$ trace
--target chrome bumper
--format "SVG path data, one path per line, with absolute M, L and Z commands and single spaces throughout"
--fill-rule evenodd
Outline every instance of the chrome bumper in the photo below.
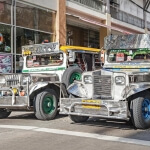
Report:
M 122 101 L 106 100 L 101 100 L 97 99 L 95 100 L 79 98 L 61 98 L 60 103 L 60 114 L 76 115 L 81 116 L 97 117 L 104 118 L 116 119 L 129 120 L 129 116 L 130 116 L 128 112 L 128 104 L 126 101 Z
M 2 96 L 1 94 L 0 99 L 0 108 L 16 109 L 28 109 L 29 105 L 29 96 L 15 96 L 12 90 L 12 89 L 5 87 L 4 88 L 0 88 L 0 91 L 10 91 L 12 96 Z

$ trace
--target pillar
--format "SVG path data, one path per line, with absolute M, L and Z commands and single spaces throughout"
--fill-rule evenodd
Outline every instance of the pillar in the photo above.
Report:
M 66 45 L 66 0 L 57 0 L 57 6 L 56 21 L 56 41 L 60 43 L 62 45 Z
M 111 34 L 111 29 L 112 28 L 108 28 L 110 27 L 111 27 L 111 16 L 110 14 L 106 13 L 106 20 L 102 22 L 104 24 L 108 26 L 108 27 L 107 29 L 106 27 L 100 27 L 100 47 L 101 49 L 104 45 L 104 38 L 109 35 Z
M 143 16 L 144 25 L 145 33 L 148 33 L 147 24 L 147 15 L 145 10 L 143 9 Z M 146 0 L 143 0 L 143 7 L 144 9 L 145 3 L 146 5 Z

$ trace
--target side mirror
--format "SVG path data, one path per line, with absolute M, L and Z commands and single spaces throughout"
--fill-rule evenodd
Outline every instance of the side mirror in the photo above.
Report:
M 75 52 L 71 51 L 67 51 L 69 52 L 69 62 L 74 62 L 76 58 L 75 57 Z

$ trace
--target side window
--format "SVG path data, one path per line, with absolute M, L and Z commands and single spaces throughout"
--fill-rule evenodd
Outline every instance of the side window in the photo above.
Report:
M 84 60 L 86 64 L 86 70 L 88 71 L 92 71 L 93 69 L 93 54 L 83 54 Z
M 102 65 L 101 59 L 99 54 L 94 54 L 95 69 L 96 69 L 96 70 L 101 68 L 103 64 Z
M 74 63 L 78 65 L 84 72 L 85 69 L 85 63 L 83 58 L 83 54 L 81 53 L 76 53 L 76 58 Z

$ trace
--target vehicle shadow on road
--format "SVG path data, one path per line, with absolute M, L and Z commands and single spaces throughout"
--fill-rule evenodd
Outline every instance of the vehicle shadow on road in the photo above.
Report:
M 76 123 L 72 122 L 71 124 L 85 125 L 88 126 L 103 127 L 107 128 L 108 130 L 108 128 L 115 129 L 131 130 L 136 130 L 136 129 L 132 124 L 132 123 L 127 121 L 121 120 L 104 119 L 95 118 L 91 118 L 89 119 L 88 120 L 88 121 L 81 123 Z
M 35 115 L 35 114 L 31 112 L 32 113 L 27 112 L 29 113 L 24 112 L 24 113 L 16 115 L 10 116 L 9 115 L 8 119 L 19 119 L 32 120 L 38 120 Z M 55 119 L 53 120 L 59 119 L 67 116 L 65 115 L 57 115 Z
M 24 113 L 11 116 L 8 117 L 8 119 L 25 119 L 32 120 L 36 120 L 36 118 L 34 114 L 35 113 L 25 113 L 27 112 Z

